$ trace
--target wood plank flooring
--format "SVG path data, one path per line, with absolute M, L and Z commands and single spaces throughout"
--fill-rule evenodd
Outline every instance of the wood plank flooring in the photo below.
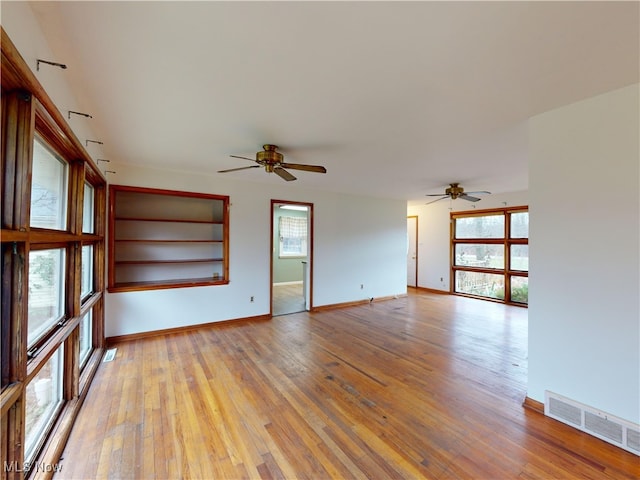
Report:
M 633 479 L 640 477 L 638 457 L 520 406 L 527 391 L 527 310 L 454 296 L 412 293 L 405 298 L 328 311 L 287 315 L 260 322 L 236 322 L 188 332 L 121 343 L 114 362 L 101 364 L 63 455 L 62 470 L 55 479 L 111 478 L 115 479 L 176 478 L 225 479 L 365 479 L 411 479 Z

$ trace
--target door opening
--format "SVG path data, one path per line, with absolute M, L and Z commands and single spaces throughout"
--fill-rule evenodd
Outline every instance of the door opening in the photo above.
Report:
M 272 200 L 271 219 L 271 314 L 274 316 L 301 312 L 310 310 L 312 305 L 312 222 L 313 205 L 308 203 L 277 200 Z
M 407 287 L 417 287 L 418 267 L 418 216 L 407 216 L 407 246 L 408 244 L 407 253 Z

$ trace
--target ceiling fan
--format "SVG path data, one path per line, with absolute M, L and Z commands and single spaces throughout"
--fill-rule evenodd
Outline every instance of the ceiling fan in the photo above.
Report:
M 477 195 L 481 195 L 488 194 L 492 193 L 487 191 L 464 192 L 464 188 L 459 186 L 459 183 L 451 183 L 449 187 L 446 188 L 444 194 L 429 194 L 425 195 L 434 197 L 436 196 L 441 197 L 437 199 L 427 203 L 428 204 L 436 202 L 445 198 L 449 198 L 453 200 L 458 198 L 473 202 L 477 202 L 481 199 L 470 194 Z
M 224 173 L 254 168 L 264 167 L 266 172 L 271 173 L 275 173 L 285 180 L 290 181 L 296 180 L 295 176 L 288 172 L 285 168 L 290 169 L 319 173 L 326 173 L 326 168 L 322 166 L 300 164 L 288 163 L 283 162 L 284 157 L 281 153 L 277 152 L 278 146 L 270 144 L 265 144 L 262 151 L 257 152 L 255 159 L 234 155 L 229 155 L 232 157 L 252 161 L 257 163 L 257 165 L 229 169 L 218 171 L 218 173 Z

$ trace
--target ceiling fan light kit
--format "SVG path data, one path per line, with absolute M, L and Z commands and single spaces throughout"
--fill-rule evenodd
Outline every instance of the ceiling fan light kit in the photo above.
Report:
M 319 173 L 326 173 L 326 168 L 322 166 L 301 164 L 285 163 L 283 155 L 277 151 L 278 147 L 272 144 L 265 144 L 262 151 L 257 152 L 255 159 L 234 155 L 230 157 L 253 161 L 258 165 L 221 170 L 217 173 L 226 173 L 253 168 L 264 167 L 267 173 L 275 173 L 286 181 L 293 181 L 297 178 L 284 168 Z
M 446 198 L 450 198 L 452 200 L 458 199 L 458 198 L 473 202 L 481 200 L 480 198 L 472 196 L 471 194 L 476 195 L 486 195 L 492 192 L 485 191 L 465 192 L 463 187 L 459 186 L 459 183 L 451 183 L 449 187 L 446 188 L 444 194 L 428 194 L 425 196 L 437 197 L 441 197 L 437 199 L 427 203 L 427 205 L 438 201 Z

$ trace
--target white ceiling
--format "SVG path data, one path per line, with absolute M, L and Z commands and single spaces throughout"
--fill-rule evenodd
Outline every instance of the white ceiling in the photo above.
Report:
M 285 155 L 285 161 L 326 165 L 327 175 L 295 171 L 298 186 L 424 202 L 426 193 L 438 193 L 450 182 L 459 181 L 468 190 L 490 190 L 494 193 L 527 190 L 527 117 L 639 81 L 639 2 L 192 2 L 45 2 L 32 4 L 57 60 L 70 66 L 65 74 L 100 141 L 107 157 L 113 161 L 216 174 L 217 170 L 250 165 L 229 155 L 254 156 L 264 143 L 276 143 Z M 284 183 L 278 176 L 255 169 L 225 174 L 231 178 Z

